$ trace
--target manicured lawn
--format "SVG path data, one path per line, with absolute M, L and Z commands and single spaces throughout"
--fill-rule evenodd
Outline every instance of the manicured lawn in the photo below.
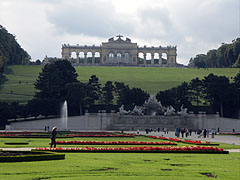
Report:
M 200 173 L 205 173 L 218 179 L 238 180 L 240 175 L 239 166 L 239 153 L 221 154 L 161 154 L 147 153 L 149 154 L 139 153 L 134 154 L 124 153 L 67 153 L 65 160 L 31 162 L 11 163 L 0 163 L 0 179 L 8 180 L 13 179 L 23 180 L 28 179 L 77 179 L 86 179 L 123 180 L 143 179 L 141 180 L 150 179 L 165 179 L 169 180 L 181 178 L 185 180 L 200 179 L 212 179 Z
M 31 180 L 44 179 L 99 179 L 114 180 L 153 179 L 179 179 L 180 176 L 183 180 L 198 179 L 207 179 L 211 178 L 235 180 L 239 179 L 240 173 L 239 169 L 240 153 L 221 154 L 183 154 L 141 153 L 66 153 L 66 159 L 64 160 L 29 162 L 0 163 L 0 179 L 8 180 L 13 179 L 23 180 L 27 179 Z M 48 147 L 49 138 L 0 138 L 0 149 L 3 147 Z M 124 137 L 96 138 L 91 137 L 77 138 L 57 138 L 59 141 L 63 140 L 68 141 L 72 140 L 93 141 L 138 141 L 167 142 L 163 140 L 149 138 L 142 136 L 131 138 Z M 4 142 L 29 142 L 29 145 L 5 145 Z M 118 145 L 92 145 L 87 147 L 115 147 Z M 61 147 L 82 147 L 85 145 L 61 145 Z M 220 144 L 219 148 L 232 148 L 232 145 Z M 180 146 L 191 146 L 191 145 L 180 143 L 176 143 Z M 125 145 L 121 145 L 124 147 L 129 147 Z M 240 148 L 240 146 L 235 146 L 236 148 Z
M 196 77 L 202 78 L 212 73 L 219 75 L 224 75 L 231 78 L 235 76 L 240 70 L 239 68 L 212 68 L 207 70 L 203 69 L 172 68 L 159 68 L 149 67 L 145 68 L 141 67 L 101 67 L 76 67 L 76 70 L 79 76 L 78 79 L 83 82 L 87 82 L 91 75 L 95 74 L 99 79 L 101 84 L 103 84 L 107 81 L 118 81 L 123 82 L 131 87 L 136 87 L 141 88 L 151 94 L 155 94 L 161 90 L 165 90 L 179 85 L 184 81 L 188 82 L 192 79 Z M 17 65 L 15 66 L 9 66 L 8 74 L 5 74 L 7 80 L 0 88 L 0 100 L 7 101 L 16 101 L 25 102 L 33 97 L 35 91 L 34 84 L 43 66 L 25 66 Z M 13 94 L 10 94 L 12 90 Z

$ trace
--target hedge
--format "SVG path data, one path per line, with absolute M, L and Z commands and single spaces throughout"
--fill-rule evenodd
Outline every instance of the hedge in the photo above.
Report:
M 54 160 L 60 160 L 65 159 L 65 154 L 50 152 L 43 152 L 33 150 L 31 151 L 3 151 L 5 152 L 9 152 L 24 153 L 28 153 L 30 152 L 34 154 L 30 155 L 25 155 L 7 156 L 0 156 L 0 162 L 18 162 L 33 161 L 37 161 Z

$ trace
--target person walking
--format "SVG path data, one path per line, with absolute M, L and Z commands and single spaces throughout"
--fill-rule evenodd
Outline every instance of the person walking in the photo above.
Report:
M 57 131 L 56 133 L 57 128 L 55 125 L 52 129 L 51 140 L 50 146 L 51 145 L 50 147 L 52 148 L 53 144 L 55 149 L 56 147 L 56 137 Z

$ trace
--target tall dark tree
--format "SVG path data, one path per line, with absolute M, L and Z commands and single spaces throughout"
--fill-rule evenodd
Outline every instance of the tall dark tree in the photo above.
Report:
M 113 93 L 114 89 L 114 85 L 113 85 L 112 81 L 108 81 L 104 84 L 106 85 L 102 88 L 103 96 L 103 102 L 108 105 L 108 104 L 112 104 L 114 98 Z
M 176 101 L 175 102 L 176 96 L 176 88 L 172 88 L 164 91 L 159 91 L 156 96 L 156 99 L 159 101 L 161 101 L 162 105 L 167 106 L 174 105 Z
M 215 109 L 220 111 L 220 115 L 223 116 L 224 106 L 224 102 L 227 98 L 229 94 L 230 88 L 230 83 L 228 78 L 224 76 L 218 76 L 211 74 L 209 75 L 203 79 L 204 91 L 205 95 L 206 93 L 205 99 L 210 102 L 211 106 L 213 106 Z
M 130 98 L 132 102 L 132 105 L 140 106 L 144 104 L 145 100 L 147 100 L 149 98 L 149 94 L 141 89 L 139 88 L 132 88 L 131 91 L 132 97 Z
M 75 70 L 72 66 L 70 62 L 66 60 L 59 60 L 61 61 L 57 61 L 54 63 L 45 65 L 42 71 L 39 75 L 37 80 L 35 84 L 35 88 L 40 91 L 36 92 L 35 96 L 36 98 L 45 99 L 45 98 L 50 99 L 61 100 L 66 94 L 65 84 L 70 83 L 77 82 L 77 75 Z
M 101 83 L 100 85 L 99 80 L 96 75 L 92 75 L 89 80 L 88 85 L 88 98 L 90 99 L 88 99 L 91 103 L 95 103 L 93 102 L 99 100 L 99 97 L 100 99 L 102 93 L 101 90 Z
M 191 100 L 192 98 L 192 102 L 196 103 L 197 106 L 199 106 L 201 95 L 203 89 L 203 85 L 202 81 L 198 78 L 195 78 L 194 80 L 193 78 L 189 84 L 190 87 L 189 87 L 191 91 L 191 94 L 190 95 L 192 96 Z
M 39 107 L 38 107 L 41 114 L 47 116 L 51 114 L 58 114 L 60 109 L 60 103 L 64 101 L 67 94 L 66 85 L 66 84 L 71 83 L 77 82 L 77 75 L 75 70 L 72 66 L 70 62 L 65 60 L 60 60 L 62 61 L 57 61 L 54 63 L 45 65 L 42 71 L 39 75 L 37 80 L 35 84 L 35 88 L 40 91 L 35 93 L 35 97 L 34 98 L 43 106 Z
M 117 98 L 117 104 L 120 105 L 127 105 L 131 104 L 130 100 L 131 96 L 131 92 L 129 86 L 124 84 L 123 82 L 115 82 L 115 84 L 114 82 L 115 86 L 114 90 L 116 94 Z
M 90 86 L 86 84 L 79 82 L 73 82 L 75 83 L 70 83 L 66 85 L 67 95 L 66 94 L 66 99 L 68 103 L 69 113 L 72 115 L 82 115 L 83 111 L 83 107 L 90 104 L 91 102 L 87 100 L 88 89 Z

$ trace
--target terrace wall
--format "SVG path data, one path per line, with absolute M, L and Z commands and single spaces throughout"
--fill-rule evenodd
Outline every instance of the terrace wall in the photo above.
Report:
M 137 129 L 144 130 L 147 128 L 153 128 L 153 129 L 166 127 L 170 130 L 175 130 L 176 127 L 183 128 L 185 127 L 195 129 L 199 128 L 216 129 L 220 128 L 220 131 L 228 132 L 232 132 L 233 127 L 237 132 L 240 132 L 240 119 L 221 118 L 218 114 L 207 114 L 203 113 L 199 114 L 190 114 L 187 116 L 140 116 L 124 115 L 120 115 L 116 113 L 86 113 L 86 116 L 77 116 L 68 118 L 67 129 L 74 130 L 99 130 L 128 130 Z M 46 119 L 30 121 L 15 122 L 10 124 L 8 127 L 9 129 L 20 130 L 44 130 L 44 126 L 49 126 L 51 130 L 52 126 L 57 126 L 60 131 L 66 129 L 66 124 L 59 118 L 55 118 L 53 119 Z

